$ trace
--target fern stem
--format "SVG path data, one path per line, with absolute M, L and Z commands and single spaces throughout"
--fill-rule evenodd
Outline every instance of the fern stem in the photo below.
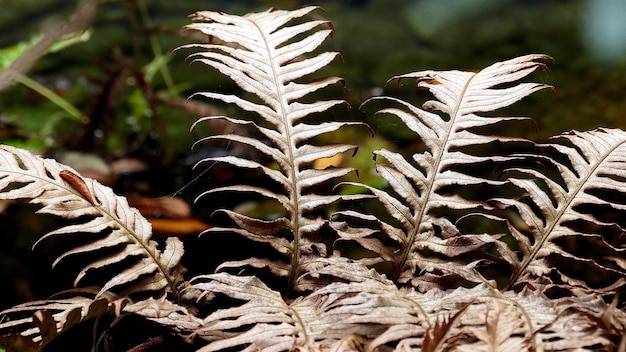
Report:
M 298 172 L 298 166 L 294 154 L 294 150 L 296 147 L 292 142 L 292 133 L 291 129 L 292 125 L 288 118 L 287 107 L 288 103 L 285 98 L 280 89 L 283 85 L 278 76 L 277 71 L 277 64 L 274 59 L 274 55 L 270 51 L 271 46 L 261 27 L 254 20 L 252 22 L 259 32 L 268 51 L 269 66 L 271 67 L 274 85 L 280 106 L 279 114 L 283 119 L 284 123 L 285 139 L 288 144 L 287 155 L 290 167 L 287 171 L 291 183 L 290 198 L 294 210 L 290 217 L 291 230 L 293 234 L 293 249 L 290 264 L 290 271 L 288 276 L 287 289 L 286 293 L 288 297 L 294 291 L 300 265 L 300 221 L 301 213 L 299 197 L 300 193 L 300 189 L 297 178 Z
M 172 279 L 168 274 L 167 271 L 162 264 L 161 261 L 156 258 L 150 249 L 146 244 L 135 231 L 128 227 L 126 223 L 121 221 L 115 216 L 110 213 L 105 209 L 102 206 L 96 205 L 93 206 L 99 208 L 101 212 L 107 216 L 120 226 L 129 236 L 134 242 L 142 248 L 144 252 L 151 261 L 157 265 L 159 271 L 163 277 L 166 281 L 168 286 L 174 297 L 174 302 L 178 301 L 179 297 L 179 293 L 175 283 Z

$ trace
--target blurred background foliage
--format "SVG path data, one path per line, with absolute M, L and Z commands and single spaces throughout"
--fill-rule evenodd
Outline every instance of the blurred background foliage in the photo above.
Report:
M 185 60 L 190 50 L 173 51 L 181 45 L 203 39 L 180 29 L 189 22 L 188 15 L 199 10 L 217 10 L 237 14 L 266 10 L 270 6 L 288 10 L 312 3 L 295 0 L 204 0 L 0 0 L 0 143 L 23 147 L 56 158 L 122 193 L 151 220 L 158 236 L 176 235 L 191 238 L 208 225 L 210 210 L 236 201 L 217 197 L 194 208 L 190 206 L 198 192 L 216 183 L 236 183 L 239 176 L 220 166 L 203 166 L 192 172 L 191 167 L 203 157 L 239 151 L 237 146 L 211 145 L 190 149 L 197 137 L 231 128 L 215 124 L 189 132 L 190 125 L 201 115 L 238 113 L 232 107 L 215 105 L 206 101 L 186 100 L 196 91 L 238 91 L 236 85 L 218 73 Z M 425 97 L 408 84 L 384 86 L 392 75 L 428 69 L 478 70 L 494 62 L 529 53 L 545 53 L 554 57 L 550 74 L 537 74 L 532 78 L 556 86 L 556 95 L 541 91 L 502 113 L 535 117 L 539 127 L 531 126 L 520 133 L 539 140 L 570 129 L 586 130 L 601 126 L 624 128 L 626 80 L 626 3 L 620 0 L 318 0 L 324 11 L 314 14 L 333 22 L 336 33 L 321 49 L 340 51 L 344 62 L 336 62 L 324 72 L 345 78 L 346 90 L 338 86 L 320 93 L 320 98 L 346 97 L 353 109 L 334 109 L 326 119 L 367 121 L 378 134 L 373 139 L 365 129 L 344 129 L 340 138 L 362 146 L 356 157 L 331 160 L 327 163 L 348 163 L 359 169 L 361 182 L 381 186 L 379 178 L 374 174 L 370 151 L 385 146 L 410 149 L 414 138 L 392 122 L 372 118 L 373 109 L 358 110 L 360 103 L 374 95 L 391 93 L 411 100 Z M 48 264 L 42 264 L 29 253 L 29 245 L 55 223 L 53 219 L 32 219 L 32 208 L 3 204 L 0 215 L 0 278 L 5 288 L 0 294 L 0 307 L 43 296 L 68 282 L 54 282 L 46 276 Z M 245 203 L 252 214 L 260 207 Z M 336 134 L 319 143 L 332 142 Z

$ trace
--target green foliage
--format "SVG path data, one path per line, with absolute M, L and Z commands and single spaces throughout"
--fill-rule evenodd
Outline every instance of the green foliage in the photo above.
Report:
M 18 43 L 12 46 L 0 49 L 0 70 L 4 70 L 8 68 L 12 63 L 30 47 L 36 43 L 40 38 L 38 37 L 34 37 L 29 40 Z
M 82 122 L 86 122 L 87 120 L 83 113 L 68 101 L 52 90 L 25 75 L 17 73 L 16 81 L 31 89 L 41 95 L 60 108 L 72 119 Z M 0 49 L 0 70 L 7 70 L 20 56 L 25 55 L 27 50 L 31 48 L 41 40 L 41 36 L 36 36 L 28 41 L 19 43 L 13 46 L 2 49 Z M 47 52 L 57 52 L 77 43 L 88 40 L 89 36 L 89 31 L 77 36 L 70 36 L 66 38 L 62 38 L 51 45 Z M 46 133 L 48 129 L 53 129 L 55 122 L 59 121 L 58 118 L 52 120 L 42 132 Z

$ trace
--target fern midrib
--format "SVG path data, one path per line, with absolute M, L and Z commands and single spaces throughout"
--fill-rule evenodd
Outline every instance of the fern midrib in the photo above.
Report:
M 316 350 L 314 346 L 315 342 L 314 338 L 310 335 L 308 329 L 307 331 L 307 327 L 306 320 L 302 318 L 298 311 L 296 310 L 292 307 L 286 304 L 286 308 L 291 312 L 293 317 L 294 315 L 298 323 L 302 328 L 301 329 L 303 336 L 307 346 L 312 351 Z M 294 343 L 295 345 L 295 340 Z
M 527 269 L 531 262 L 535 260 L 539 251 L 541 250 L 555 228 L 560 224 L 560 220 L 566 212 L 572 208 L 572 202 L 576 199 L 578 194 L 582 193 L 585 186 L 590 178 L 595 175 L 595 173 L 599 166 L 603 164 L 606 159 L 618 148 L 626 141 L 622 141 L 614 146 L 590 168 L 590 172 L 583 178 L 583 182 L 578 182 L 578 184 L 565 204 L 560 211 L 556 212 L 555 221 L 547 227 L 544 235 L 539 242 L 537 242 L 530 254 L 527 258 L 525 258 L 517 273 L 514 274 L 509 282 L 503 290 L 507 290 L 517 284 L 517 281 Z
M 133 230 L 128 227 L 124 222 L 118 221 L 118 219 L 110 214 L 108 211 L 98 206 L 93 207 L 97 207 L 111 219 L 120 226 L 120 228 L 127 232 L 132 240 L 143 249 L 149 259 L 157 265 L 159 271 L 164 279 L 166 280 L 167 284 L 175 298 L 176 301 L 179 295 L 178 294 L 177 287 L 168 274 L 166 269 L 162 265 L 161 261 L 157 259 L 151 251 L 146 245 Z
M 434 188 L 436 175 L 439 175 L 442 161 L 444 153 L 446 153 L 454 123 L 458 118 L 459 111 L 465 97 L 466 92 L 476 74 L 473 74 L 467 81 L 461 92 L 460 97 L 451 114 L 448 123 L 445 136 L 443 139 L 442 147 L 438 153 L 439 154 L 437 158 L 435 158 L 435 164 L 431 172 L 428 177 L 427 187 L 423 201 L 420 203 L 423 205 L 418 213 L 414 218 L 415 226 L 410 235 L 407 242 L 407 246 L 403 250 L 401 256 L 400 265 L 398 265 L 394 274 L 394 280 L 397 280 L 404 268 L 413 244 L 418 233 L 421 225 L 425 221 L 424 217 L 430 209 L 427 205 Z
M 300 209 L 299 190 L 297 179 L 298 167 L 295 162 L 294 151 L 295 146 L 292 142 L 291 120 L 289 121 L 286 107 L 288 104 L 285 99 L 281 89 L 283 85 L 279 80 L 277 70 L 277 64 L 274 58 L 274 53 L 269 43 L 268 38 L 262 27 L 258 25 L 255 21 L 251 21 L 259 32 L 267 50 L 267 56 L 275 89 L 280 108 L 279 114 L 284 123 L 285 138 L 288 146 L 287 155 L 290 167 L 287 171 L 290 184 L 290 198 L 294 210 L 290 222 L 292 226 L 293 240 L 293 246 L 287 286 L 287 292 L 289 293 L 293 290 L 297 277 L 297 268 L 299 267 L 300 229 L 299 223 L 301 211 Z

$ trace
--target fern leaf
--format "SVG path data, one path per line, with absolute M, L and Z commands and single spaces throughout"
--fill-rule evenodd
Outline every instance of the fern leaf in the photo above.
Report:
M 417 324 L 426 320 L 416 308 L 415 302 L 402 296 L 392 282 L 361 266 L 352 266 L 355 281 L 348 283 L 337 282 L 327 285 L 312 293 L 290 302 L 281 297 L 280 293 L 272 290 L 255 277 L 244 277 L 221 273 L 193 278 L 189 289 L 219 295 L 225 295 L 238 301 L 234 306 L 217 310 L 204 319 L 203 326 L 196 331 L 197 335 L 208 342 L 200 351 L 214 351 L 234 349 L 244 349 L 261 351 L 324 350 L 329 346 L 340 346 L 350 341 L 363 343 L 379 335 L 391 325 L 398 324 Z
M 621 316 L 605 327 L 598 323 L 598 317 L 610 308 L 596 295 L 583 295 L 559 299 L 549 299 L 540 293 L 528 291 L 517 293 L 510 291 L 500 293 L 488 285 L 482 284 L 469 289 L 461 288 L 446 290 L 433 289 L 425 293 L 412 290 L 400 290 L 395 294 L 394 302 L 413 302 L 413 307 L 419 307 L 418 322 L 394 322 L 381 334 L 367 344 L 367 350 L 371 351 L 392 345 L 397 350 L 486 350 L 490 351 L 511 350 L 542 350 L 546 351 L 593 350 L 599 346 L 605 346 L 607 351 L 616 347 L 620 339 L 622 325 L 618 321 L 623 318 L 623 311 L 615 312 Z M 398 311 L 399 316 L 407 313 Z
M 50 214 L 73 220 L 74 224 L 68 225 L 48 233 L 36 242 L 34 246 L 41 246 L 50 241 L 79 236 L 82 240 L 58 255 L 52 266 L 73 256 L 89 257 L 89 261 L 78 272 L 74 284 L 78 285 L 81 280 L 92 271 L 98 271 L 110 266 L 125 263 L 118 273 L 105 281 L 100 288 L 100 294 L 123 286 L 126 294 L 145 291 L 153 291 L 159 293 L 172 292 L 176 294 L 178 286 L 182 280 L 183 269 L 180 262 L 183 252 L 182 243 L 176 238 L 169 238 L 163 250 L 159 249 L 157 243 L 151 239 L 151 228 L 147 220 L 140 215 L 138 211 L 130 207 L 125 199 L 115 195 L 111 189 L 100 184 L 96 181 L 78 176 L 75 171 L 53 160 L 41 158 L 21 149 L 0 145 L 0 199 L 12 199 L 25 200 L 42 206 L 38 213 Z M 77 183 L 85 189 L 79 190 L 76 186 L 59 175 L 68 171 L 80 179 L 71 182 Z M 88 198 L 96 199 L 97 203 Z
M 486 352 L 495 351 L 521 351 L 530 349 L 528 344 L 522 336 L 518 336 L 522 327 L 523 321 L 511 305 L 506 305 L 499 302 L 488 302 L 485 311 L 486 317 L 483 325 L 469 328 L 473 336 L 479 339 L 475 344 L 463 344 L 457 348 L 461 352 L 482 351 Z
M 301 325 L 308 320 L 303 319 L 284 301 L 279 292 L 273 291 L 255 277 L 244 277 L 234 276 L 224 273 L 212 275 L 197 277 L 192 280 L 192 288 L 214 294 L 222 294 L 244 302 L 242 305 L 218 310 L 204 319 L 203 326 L 195 333 L 209 342 L 201 351 L 218 351 L 243 346 L 260 351 L 288 351 L 295 345 L 310 346 L 314 343 L 306 326 Z
M 589 270 L 596 271 L 598 277 L 609 278 L 614 281 L 602 282 L 605 286 L 621 285 L 626 268 L 621 258 L 624 252 L 623 223 L 618 219 L 626 208 L 623 203 L 625 175 L 622 166 L 626 159 L 626 132 L 614 129 L 599 129 L 588 132 L 570 132 L 555 138 L 557 142 L 543 146 L 546 154 L 542 160 L 545 165 L 552 165 L 559 173 L 561 178 L 529 168 L 510 169 L 529 178 L 510 178 L 511 182 L 523 189 L 527 196 L 519 201 L 512 199 L 498 199 L 502 207 L 515 207 L 524 223 L 524 229 L 511 228 L 511 232 L 517 241 L 521 257 L 504 255 L 512 266 L 513 275 L 507 287 L 513 287 L 538 277 L 548 278 L 552 272 L 557 276 L 550 279 L 573 286 L 589 286 L 582 277 L 576 278 L 575 273 L 565 267 L 556 267 L 554 257 L 564 258 L 587 268 L 585 277 L 590 277 Z M 567 246 L 577 239 L 586 243 L 584 252 L 573 252 Z
M 291 24 L 294 19 L 302 17 L 318 8 L 308 7 L 293 11 L 270 10 L 266 12 L 237 16 L 214 12 L 198 12 L 193 17 L 197 22 L 186 26 L 217 39 L 215 43 L 188 45 L 203 50 L 191 56 L 197 61 L 206 64 L 232 79 L 239 87 L 249 94 L 245 96 L 212 92 L 196 93 L 201 96 L 235 105 L 260 116 L 260 121 L 221 116 L 200 118 L 194 125 L 213 119 L 221 119 L 233 124 L 251 126 L 265 139 L 227 134 L 205 137 L 202 142 L 221 139 L 244 144 L 259 151 L 272 160 L 278 168 L 241 157 L 229 156 L 205 159 L 200 162 L 222 162 L 238 168 L 257 170 L 264 176 L 279 185 L 280 189 L 268 189 L 258 186 L 240 185 L 210 189 L 199 197 L 209 197 L 217 192 L 250 192 L 276 201 L 286 210 L 273 234 L 263 219 L 252 220 L 230 211 L 223 212 L 243 230 L 232 231 L 252 240 L 270 243 L 272 247 L 290 256 L 284 264 L 260 258 L 225 263 L 222 267 L 245 266 L 272 268 L 272 272 L 288 278 L 288 287 L 292 290 L 308 261 L 314 260 L 319 256 L 305 250 L 312 243 L 321 249 L 318 253 L 326 253 L 325 245 L 311 236 L 326 223 L 325 219 L 308 217 L 311 211 L 342 199 L 347 196 L 315 194 L 315 187 L 347 174 L 353 170 L 349 168 L 312 169 L 312 163 L 316 160 L 355 150 L 355 145 L 343 144 L 319 146 L 312 144 L 312 140 L 323 134 L 333 132 L 345 126 L 364 124 L 352 122 L 322 122 L 315 124 L 307 123 L 307 116 L 319 113 L 346 102 L 342 100 L 303 102 L 303 98 L 318 90 L 343 81 L 337 77 L 320 78 L 304 83 L 308 75 L 318 72 L 339 55 L 334 52 L 326 52 L 315 55 L 311 54 L 333 32 L 327 21 L 315 20 Z M 282 238 L 270 239 L 281 230 L 291 233 L 288 244 Z M 206 233 L 224 232 L 224 227 L 209 228 Z
M 79 324 L 91 319 L 98 318 L 108 315 L 118 314 L 128 302 L 126 298 L 110 300 L 103 297 L 95 299 L 79 296 L 63 299 L 51 299 L 39 301 L 34 301 L 15 306 L 0 312 L 0 345 L 11 351 L 26 351 L 31 352 L 40 351 L 60 334 Z
M 535 70 L 547 68 L 541 61 L 550 58 L 544 55 L 528 55 L 491 65 L 477 73 L 456 71 L 423 71 L 396 76 L 391 80 L 416 79 L 419 87 L 427 88 L 436 99 L 425 102 L 422 109 L 394 97 L 376 97 L 369 100 L 390 102 L 393 106 L 384 108 L 377 113 L 395 116 L 411 130 L 425 146 L 425 151 L 407 157 L 385 149 L 374 151 L 375 156 L 384 157 L 388 163 L 377 165 L 377 171 L 389 182 L 390 191 L 376 190 L 369 186 L 364 186 L 378 198 L 393 221 L 383 224 L 379 222 L 375 233 L 396 243 L 399 248 L 392 261 L 394 268 L 393 277 L 401 282 L 408 282 L 426 289 L 432 286 L 421 280 L 419 272 L 430 272 L 434 280 L 451 275 L 475 282 L 483 282 L 482 276 L 474 269 L 478 261 L 462 262 L 460 254 L 473 252 L 481 258 L 477 250 L 493 240 L 489 237 L 461 234 L 456 225 L 439 214 L 447 209 L 467 212 L 485 213 L 489 206 L 479 201 L 466 199 L 457 194 L 454 187 L 463 186 L 501 187 L 506 183 L 496 179 L 471 175 L 464 166 L 512 161 L 518 157 L 498 154 L 477 155 L 467 149 L 485 146 L 496 139 L 501 143 L 531 143 L 520 138 L 480 134 L 480 128 L 525 119 L 510 117 L 483 117 L 480 113 L 492 111 L 509 105 L 536 91 L 549 87 L 543 83 L 515 83 Z M 335 218 L 343 224 L 350 218 L 360 221 L 370 222 L 369 214 L 339 213 Z M 365 235 L 359 241 L 363 243 L 372 235 Z M 384 250 L 380 254 L 386 259 L 390 254 Z M 366 244 L 373 251 L 375 241 Z M 350 238 L 358 230 L 352 230 L 350 235 L 343 237 Z M 440 111 L 446 118 L 432 111 Z

